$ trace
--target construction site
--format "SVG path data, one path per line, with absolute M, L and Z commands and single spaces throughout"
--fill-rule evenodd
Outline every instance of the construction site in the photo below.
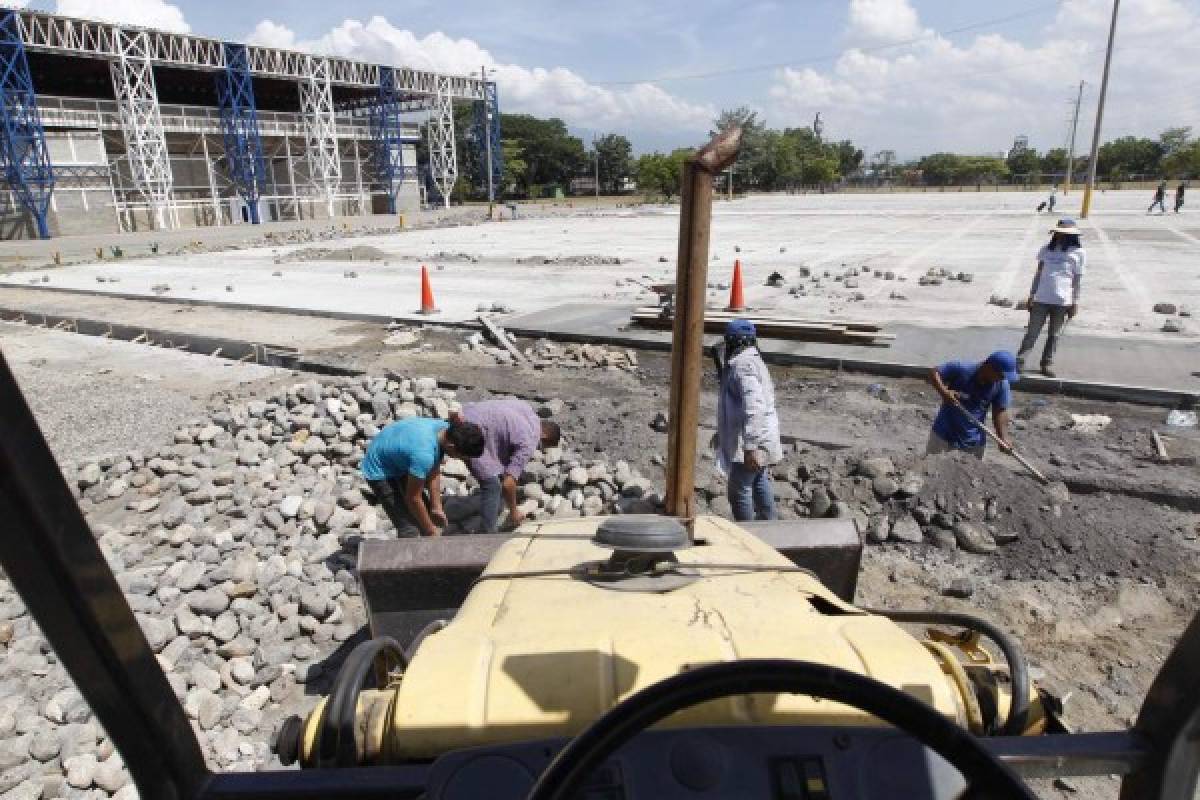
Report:
M 1143 191 L 1102 191 L 1084 220 L 1078 190 L 1064 194 L 1056 216 L 1077 218 L 1089 261 L 1078 315 L 1066 325 L 1053 375 L 1026 368 L 1012 387 L 1009 435 L 1023 462 L 1004 452 L 925 454 L 940 403 L 929 370 L 952 360 L 976 362 L 1021 344 L 1038 250 L 1056 219 L 1033 212 L 1043 192 L 784 193 L 709 199 L 711 210 L 617 198 L 446 207 L 457 174 L 452 105 L 477 105 L 483 145 L 499 156 L 494 83 L 19 10 L 1 12 L 0 49 L 26 65 L 24 93 L 4 121 L 27 145 L 25 166 L 9 166 L 0 255 L 0 348 L 75 503 L 184 715 L 208 771 L 264 774 L 317 755 L 285 752 L 297 718 L 331 712 L 342 669 L 381 624 L 365 571 L 368 548 L 403 541 L 360 470 L 368 445 L 390 423 L 415 417 L 448 420 L 477 401 L 516 396 L 562 430 L 561 443 L 535 451 L 516 479 L 519 528 L 501 511 L 502 538 L 535 541 L 541 528 L 655 514 L 716 519 L 707 536 L 718 545 L 734 516 L 717 453 L 721 378 L 706 361 L 691 372 L 699 391 L 682 401 L 680 340 L 713 346 L 734 317 L 752 320 L 772 382 L 783 456 L 767 467 L 779 523 L 849 559 L 818 570 L 832 605 L 977 613 L 1021 643 L 1033 679 L 1068 734 L 1117 732 L 1139 725 L 1139 708 L 1200 602 L 1200 326 L 1200 224 L 1191 215 L 1147 216 Z M 80 687 L 7 566 L 0 588 L 0 798 L 137 798 L 130 758 Z M 467 459 L 447 457 L 441 467 L 445 545 L 496 550 Z M 1024 770 L 1035 797 L 1117 798 L 1134 762 L 1094 754 L 1080 775 Z M 682 666 L 752 657 L 756 647 L 726 631 L 723 647 Z M 3 435 L 16 452 L 31 434 L 6 412 Z M 428 137 L 430 171 L 416 169 L 421 122 Z M 454 631 L 454 623 L 417 635 L 412 651 Z M 563 700 L 523 686 L 548 715 Z M 679 332 L 690 301 L 701 315 L 690 335 Z M 690 448 L 695 467 L 680 485 L 678 458 Z M 703 285 L 687 288 L 688 264 L 702 264 Z M 473 717 L 471 743 L 493 746 Z M 590 608 L 577 625 L 604 620 L 604 608 Z M 230 785 L 228 797 L 267 790 Z

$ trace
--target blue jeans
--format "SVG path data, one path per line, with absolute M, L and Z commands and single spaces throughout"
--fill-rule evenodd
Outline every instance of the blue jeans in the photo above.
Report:
M 482 522 L 482 533 L 496 533 L 498 529 L 497 523 L 503 501 L 501 481 L 501 476 L 493 476 L 480 481 L 480 515 Z
M 728 480 L 728 498 L 736 521 L 765 520 L 773 520 L 777 518 L 770 473 L 767 467 L 756 470 L 747 469 L 741 462 L 731 464 Z

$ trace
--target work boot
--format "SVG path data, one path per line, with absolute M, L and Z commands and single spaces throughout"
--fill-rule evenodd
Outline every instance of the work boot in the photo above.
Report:
M 1043 364 L 1041 367 L 1041 371 L 1044 376 L 1048 378 L 1056 378 L 1056 373 L 1050 364 Z

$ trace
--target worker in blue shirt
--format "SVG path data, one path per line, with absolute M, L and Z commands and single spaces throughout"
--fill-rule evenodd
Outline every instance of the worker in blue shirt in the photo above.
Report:
M 987 437 L 983 431 L 966 418 L 967 413 L 980 423 L 986 423 L 988 412 L 992 413 L 994 427 L 1002 450 L 1008 452 L 1013 447 L 1008 437 L 1008 410 L 1011 404 L 1011 385 L 1019 379 L 1015 356 L 1007 351 L 996 351 L 981 362 L 950 361 L 930 371 L 929 381 L 944 401 L 934 421 L 925 454 L 936 454 L 961 449 L 982 460 Z
M 477 425 L 463 421 L 448 422 L 433 418 L 411 417 L 391 423 L 375 436 L 369 444 L 361 464 L 363 477 L 393 523 L 399 537 L 438 536 L 447 522 L 442 503 L 440 480 L 440 465 L 445 456 L 462 459 L 478 458 L 484 451 L 484 435 Z

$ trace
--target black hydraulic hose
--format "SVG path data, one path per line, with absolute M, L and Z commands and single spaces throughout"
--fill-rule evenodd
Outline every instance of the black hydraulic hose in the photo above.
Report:
M 347 657 L 335 679 L 323 711 L 317 743 L 317 766 L 322 768 L 333 767 L 352 767 L 357 765 L 357 751 L 355 739 L 357 700 L 364 680 L 380 655 L 388 655 L 405 668 L 408 662 L 405 651 L 396 640 L 390 637 L 381 637 L 358 644 Z
M 705 702 L 727 697 L 763 693 L 808 695 L 838 702 L 867 712 L 919 740 L 960 771 L 969 785 L 983 789 L 979 797 L 1034 800 L 1034 796 L 1014 773 L 987 750 L 978 739 L 922 701 L 875 679 L 828 665 L 788 660 L 767 659 L 727 662 L 699 667 L 673 676 L 640 691 L 613 707 L 563 748 L 539 778 L 526 800 L 569 800 L 594 769 L 636 734 L 677 712 Z
M 1028 716 L 1031 684 L 1027 660 L 1019 643 L 1005 631 L 984 619 L 964 613 L 927 610 L 898 610 L 863 608 L 867 612 L 888 618 L 895 622 L 944 625 L 954 626 L 978 632 L 993 641 L 1001 651 L 1009 667 L 1012 684 L 1012 696 L 1009 712 L 1000 731 L 1003 735 L 1016 736 L 1023 735 Z

